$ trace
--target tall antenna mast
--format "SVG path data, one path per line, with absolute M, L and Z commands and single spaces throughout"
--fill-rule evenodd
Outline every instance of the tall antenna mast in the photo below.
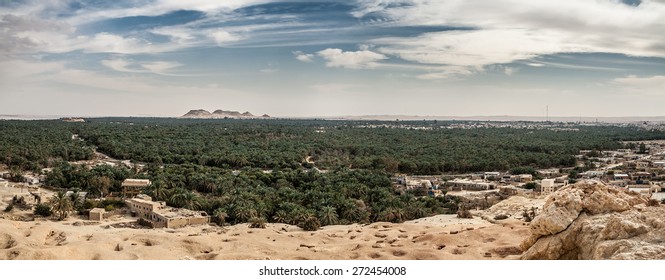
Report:
M 546 105 L 546 121 L 549 122 L 549 107 L 550 106 Z

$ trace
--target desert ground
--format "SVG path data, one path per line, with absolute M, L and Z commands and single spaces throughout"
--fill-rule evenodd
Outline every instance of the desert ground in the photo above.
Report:
M 151 229 L 138 227 L 130 216 L 115 216 L 100 222 L 88 221 L 85 217 L 71 216 L 63 221 L 39 218 L 33 221 L 12 220 L 13 216 L 3 213 L 0 219 L 0 259 L 42 260 L 47 259 L 72 260 L 110 260 L 114 259 L 173 260 L 247 260 L 317 260 L 334 259 L 343 260 L 358 259 L 362 260 L 383 259 L 454 259 L 459 260 L 482 259 L 518 259 L 522 253 L 518 246 L 528 234 L 528 226 L 521 221 L 510 218 L 496 223 L 491 223 L 478 217 L 471 219 L 460 219 L 453 215 L 440 215 L 398 224 L 382 223 L 327 226 L 313 232 L 305 231 L 294 225 L 268 223 L 265 229 L 249 228 L 248 223 L 222 227 L 212 224 L 173 229 Z M 4 208 L 15 192 L 21 190 L 14 188 L 0 188 L 2 192 L 0 207 Z

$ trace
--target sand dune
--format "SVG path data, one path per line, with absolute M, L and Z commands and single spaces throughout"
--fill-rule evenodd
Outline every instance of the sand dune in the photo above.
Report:
M 31 211 L 14 209 L 12 213 L 0 213 L 0 259 L 36 260 L 49 259 L 72 260 L 134 260 L 182 260 L 187 259 L 200 260 L 245 259 L 315 260 L 334 259 L 338 260 L 409 259 L 517 259 L 522 252 L 518 249 L 523 237 L 528 236 L 528 228 L 519 221 L 510 219 L 494 224 L 479 218 L 461 220 L 454 215 L 440 215 L 407 222 L 401 224 L 383 223 L 326 226 L 314 232 L 304 231 L 296 226 L 284 224 L 267 224 L 266 229 L 254 229 L 245 224 L 222 227 L 214 225 L 205 225 L 175 229 L 154 229 L 140 228 L 131 217 L 114 216 L 101 222 L 93 222 L 74 215 L 63 221 L 40 219 L 33 221 L 20 221 L 25 217 L 31 217 Z M 14 195 L 26 194 L 27 191 L 15 188 L 1 188 L 0 193 L 0 207 L 5 207 Z M 53 194 L 47 193 L 45 198 Z
M 28 222 L 0 219 L 0 259 L 26 259 L 104 260 L 121 259 L 175 260 L 266 259 L 299 260 L 314 259 L 478 259 L 517 259 L 521 253 L 517 248 L 529 229 L 517 220 L 503 224 L 491 224 L 480 219 L 464 220 L 448 214 L 400 224 L 384 223 L 327 226 L 315 232 L 304 231 L 295 226 L 283 224 L 268 224 L 265 229 L 254 229 L 245 224 L 223 227 L 204 225 L 179 229 L 155 229 L 115 228 L 119 222 L 127 222 L 131 218 L 120 218 L 100 223 L 84 222 L 74 217 L 64 221 L 41 220 Z

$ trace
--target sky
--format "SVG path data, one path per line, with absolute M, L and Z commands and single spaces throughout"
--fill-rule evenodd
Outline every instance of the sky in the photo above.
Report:
M 350 0 L 346 1 L 182 0 L 0 0 L 0 115 L 160 116 L 173 117 L 182 115 L 191 109 L 246 111 L 280 117 L 324 117 L 358 115 L 483 116 L 509 115 L 532 116 L 576 116 L 592 117 L 631 116 L 665 116 L 665 0 L 525 0 Z

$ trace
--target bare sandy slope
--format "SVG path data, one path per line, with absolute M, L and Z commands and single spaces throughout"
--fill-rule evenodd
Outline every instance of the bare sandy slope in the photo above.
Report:
M 71 217 L 64 221 L 40 220 L 27 222 L 16 220 L 23 216 L 30 216 L 30 211 L 16 209 L 11 213 L 0 212 L 0 259 L 53 259 L 76 260 L 105 259 L 146 259 L 150 260 L 165 259 L 175 260 L 186 259 L 279 259 L 288 260 L 311 259 L 365 259 L 517 259 L 521 253 L 519 245 L 529 232 L 528 228 L 519 221 L 509 219 L 495 225 L 479 218 L 469 219 L 459 219 L 452 215 L 440 215 L 398 224 L 384 223 L 328 226 L 314 232 L 306 232 L 295 226 L 283 224 L 267 224 L 266 229 L 250 229 L 246 223 L 222 228 L 214 225 L 206 225 L 176 229 L 151 229 L 122 227 L 117 224 L 133 222 L 136 218 L 115 216 L 102 222 L 93 222 L 77 217 Z M 0 206 L 3 210 L 14 195 L 27 192 L 17 188 L 0 188 Z
M 180 229 L 151 229 L 117 228 L 106 226 L 120 221 L 110 221 L 98 224 L 72 218 L 61 222 L 47 220 L 28 222 L 0 219 L 0 259 L 65 259 L 69 260 L 104 259 L 276 259 L 296 260 L 305 259 L 499 259 L 517 259 L 521 253 L 517 247 L 529 230 L 517 220 L 506 224 L 490 224 L 479 219 L 461 220 L 447 215 L 402 224 L 380 223 L 365 225 L 342 225 L 325 227 L 315 232 L 306 232 L 295 226 L 280 224 L 268 224 L 266 229 L 253 229 L 243 224 L 223 228 L 212 225 L 205 225 Z

